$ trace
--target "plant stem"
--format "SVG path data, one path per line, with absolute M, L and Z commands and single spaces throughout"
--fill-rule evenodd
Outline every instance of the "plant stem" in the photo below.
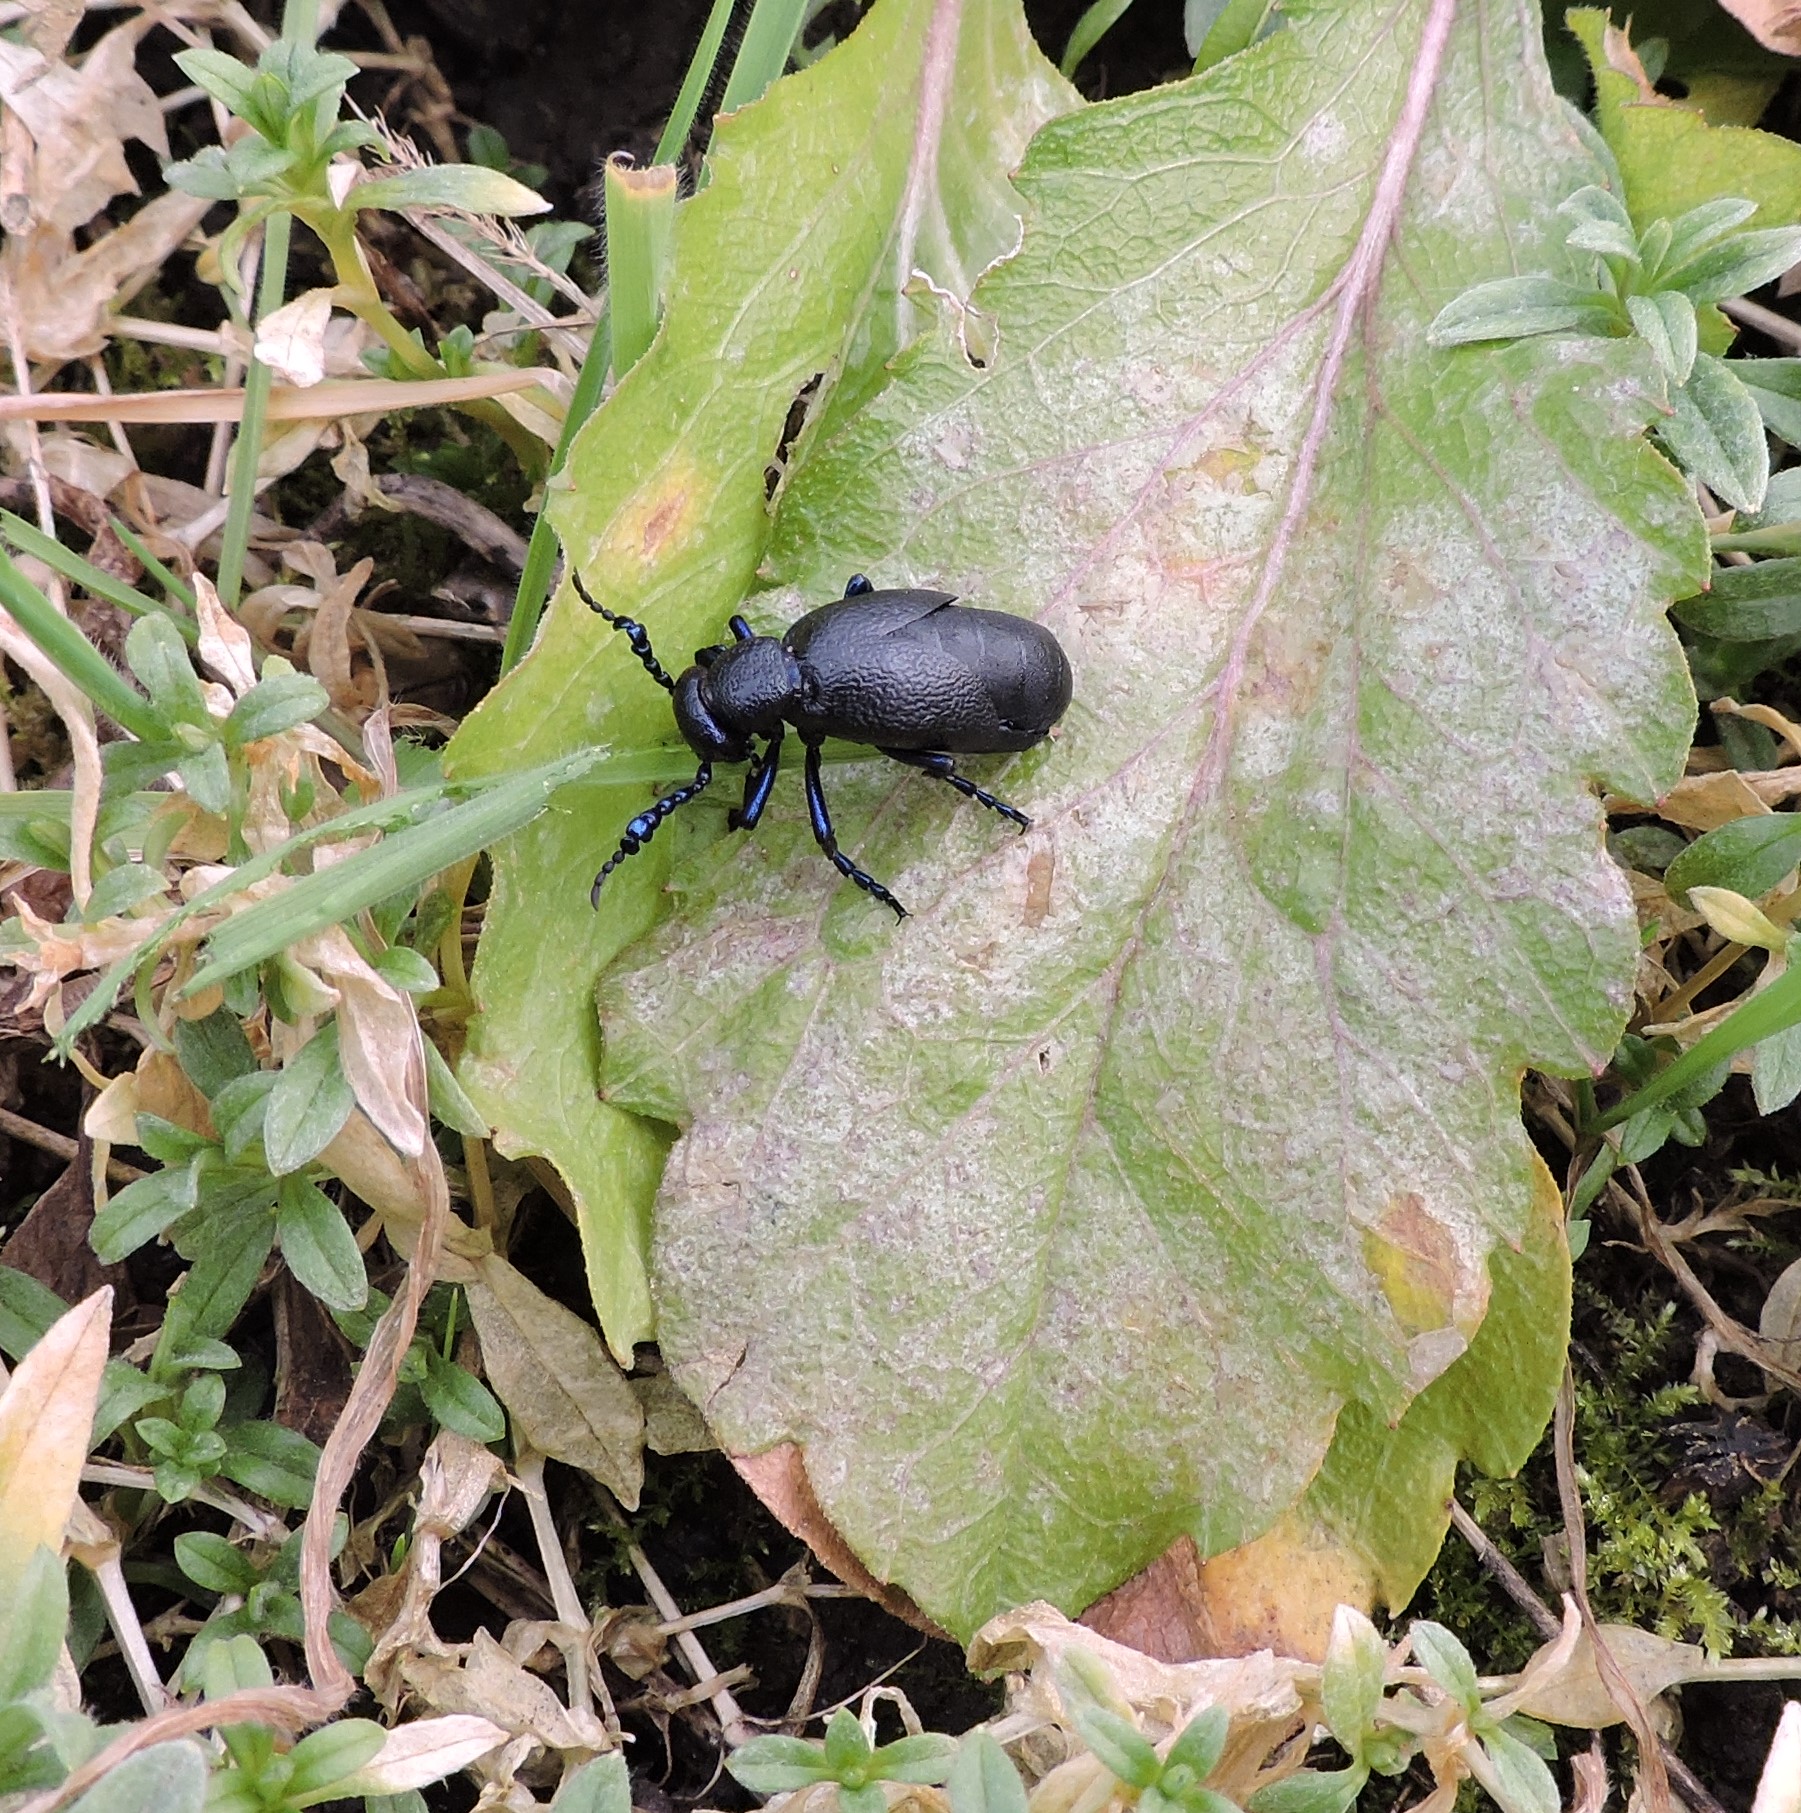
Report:
M 727 113 L 756 100 L 782 75 L 805 18 L 805 0 L 756 0 L 720 104 L 720 113 Z
M 657 146 L 653 161 L 658 165 L 676 162 L 687 143 L 699 105 L 715 67 L 723 38 L 733 10 L 733 0 L 714 0 L 708 17 L 675 103 Z
M 272 369 L 252 353 L 246 375 L 243 413 L 232 457 L 230 493 L 218 569 L 217 590 L 226 609 L 236 609 L 256 496 L 256 477 L 268 398 L 273 379 Z M 292 221 L 286 212 L 272 213 L 264 226 L 264 245 L 258 292 L 256 318 L 259 325 L 284 299 Z

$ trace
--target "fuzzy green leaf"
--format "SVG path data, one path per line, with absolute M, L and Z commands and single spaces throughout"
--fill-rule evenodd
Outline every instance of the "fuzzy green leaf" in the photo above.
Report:
M 283 1256 L 297 1281 L 330 1309 L 345 1312 L 360 1310 L 368 1298 L 368 1282 L 363 1257 L 341 1209 L 309 1181 L 297 1175 L 283 1178 L 277 1213 L 277 1233 Z
M 1027 1796 L 1017 1768 L 992 1735 L 978 1728 L 964 1735 L 945 1785 L 952 1813 L 1027 1813 Z
M 297 1170 L 322 1152 L 342 1128 L 356 1102 L 340 1058 L 338 1025 L 335 1019 L 322 1028 L 285 1065 L 270 1090 L 263 1118 L 262 1137 L 269 1168 L 277 1177 Z
M 1671 391 L 1672 417 L 1659 425 L 1659 436 L 1678 462 L 1732 507 L 1754 511 L 1760 506 L 1769 477 L 1768 451 L 1758 404 L 1724 361 L 1703 353 L 1697 355 L 1687 382 Z
M 602 979 L 606 1100 L 682 1129 L 656 1210 L 662 1351 L 732 1453 L 796 1443 L 824 1510 L 869 1566 L 960 1632 L 1031 1596 L 1078 1608 L 1187 1534 L 1209 1554 L 1265 1530 L 1304 1493 L 1340 1426 L 1390 1428 L 1474 1346 L 1490 1294 L 1489 1259 L 1532 1227 L 1539 1166 L 1516 1118 L 1520 1066 L 1589 1073 L 1617 1043 L 1638 949 L 1625 884 L 1601 849 L 1594 783 L 1653 799 L 1677 776 L 1693 705 L 1663 607 L 1704 572 L 1702 528 L 1685 485 L 1640 438 L 1658 381 L 1644 346 L 1627 336 L 1427 349 L 1425 327 L 1471 286 L 1560 258 L 1559 199 L 1595 179 L 1545 81 L 1530 11 L 1458 18 L 1411 163 L 1404 133 L 1430 9 L 1347 4 L 1286 10 L 1287 28 L 1191 82 L 1078 112 L 1041 130 L 1020 170 L 1025 232 L 972 298 L 991 335 L 973 364 L 954 312 L 898 359 L 890 385 L 822 437 L 786 480 L 753 621 L 773 627 L 837 594 L 852 571 L 1038 617 L 1071 652 L 1076 700 L 1056 739 L 1013 760 L 968 765 L 1036 818 L 1027 838 L 874 760 L 828 776 L 841 840 L 915 912 L 899 929 L 821 863 L 790 784 L 752 837 L 726 839 L 701 807 L 672 851 L 673 911 Z M 1406 1477 L 1436 1495 L 1370 1533 L 1401 1573 L 1443 1500 L 1438 1457 L 1483 1445 L 1464 1403 L 1444 1411 Z M 1508 1440 L 1547 1407 L 1536 1348 L 1527 1373 L 1485 1372 Z M 1560 1242 L 1525 1277 L 1554 1339 L 1566 1288 Z M 1459 171 L 1454 206 L 1426 172 Z
M 1680 385 L 1688 379 L 1698 350 L 1698 331 L 1694 306 L 1686 297 L 1675 291 L 1661 291 L 1648 296 L 1629 296 L 1625 303 L 1637 333 L 1646 341 L 1672 384 Z
M 515 217 L 548 211 L 550 204 L 526 186 L 504 173 L 475 165 L 433 165 L 365 181 L 350 190 L 349 205 L 358 209 L 378 208 L 399 211 L 411 208 L 447 208 L 470 214 Z
M 1426 332 L 1431 346 L 1448 347 L 1559 332 L 1607 335 L 1620 331 L 1618 318 L 1599 294 L 1591 288 L 1545 276 L 1533 275 L 1492 280 L 1472 287 L 1441 308 Z

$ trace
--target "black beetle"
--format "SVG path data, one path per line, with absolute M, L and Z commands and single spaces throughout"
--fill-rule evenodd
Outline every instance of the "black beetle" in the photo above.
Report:
M 595 612 L 622 632 L 651 677 L 673 694 L 676 725 L 701 762 L 695 777 L 628 823 L 617 851 L 594 878 L 593 901 L 610 872 L 645 844 L 664 820 L 710 784 L 714 762 L 750 762 L 742 804 L 728 815 L 731 829 L 756 826 L 773 788 L 785 728 L 794 726 L 806 748 L 805 785 L 814 838 L 841 874 L 904 918 L 907 912 L 889 891 L 838 850 L 821 784 L 820 747 L 828 736 L 875 746 L 883 755 L 933 776 L 1025 829 L 1030 820 L 956 771 L 951 755 L 1023 751 L 1041 741 L 1064 714 L 1073 693 L 1070 665 L 1056 638 L 1039 624 L 1010 614 L 959 606 L 953 594 L 921 589 L 880 590 L 856 574 L 841 599 L 804 615 L 779 638 L 756 635 L 739 614 L 728 620 L 734 641 L 697 650 L 693 665 L 674 681 L 658 662 L 643 626 L 600 605 L 575 576 L 576 591 Z

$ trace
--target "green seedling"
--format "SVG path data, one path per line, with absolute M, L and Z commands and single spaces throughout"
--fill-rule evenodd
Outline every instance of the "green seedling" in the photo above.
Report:
M 753 1739 L 732 1754 L 725 1767 L 740 1784 L 760 1794 L 787 1792 L 823 1783 L 836 1783 L 842 1813 L 881 1813 L 887 1802 L 882 1783 L 936 1785 L 946 1781 L 957 1755 L 957 1740 L 937 1733 L 909 1736 L 876 1748 L 864 1724 L 846 1707 L 835 1712 L 821 1742 L 774 1735 Z
M 301 1533 L 292 1534 L 273 1551 L 257 1555 L 212 1532 L 188 1531 L 174 1538 L 174 1557 L 181 1572 L 213 1611 L 192 1639 L 178 1671 L 177 1684 L 192 1689 L 205 1681 L 209 1653 L 217 1643 L 274 1638 L 299 1645 L 304 1642 L 304 1621 L 299 1594 Z M 367 1631 L 343 1609 L 334 1607 L 327 1626 L 331 1640 L 344 1666 L 359 1674 L 373 1648 Z M 332 1553 L 335 1559 L 348 1537 L 348 1521 L 341 1516 L 333 1526 Z
M 316 1730 L 286 1750 L 278 1749 L 274 1732 L 260 1724 L 239 1724 L 220 1729 L 228 1758 L 210 1781 L 206 1804 L 210 1813 L 295 1813 L 343 1795 L 338 1785 L 357 1775 L 381 1750 L 388 1736 L 380 1725 L 368 1720 L 342 1719 Z M 204 1664 L 205 1698 L 215 1701 L 244 1688 L 268 1688 L 274 1679 L 255 1639 L 241 1635 L 208 1646 Z
M 1667 381 L 1673 414 L 1656 430 L 1673 458 L 1727 502 L 1746 511 L 1760 507 L 1769 478 L 1768 450 L 1757 400 L 1723 360 L 1702 348 L 1705 340 L 1722 346 L 1730 331 L 1714 305 L 1770 282 L 1801 258 L 1801 227 L 1737 231 L 1756 210 L 1755 202 L 1724 196 L 1637 232 L 1619 195 L 1592 184 L 1570 196 L 1558 209 L 1571 223 L 1564 238 L 1584 272 L 1580 281 L 1533 274 L 1474 285 L 1442 309 L 1427 331 L 1430 344 L 1442 348 L 1555 333 L 1637 338 L 1648 347 Z

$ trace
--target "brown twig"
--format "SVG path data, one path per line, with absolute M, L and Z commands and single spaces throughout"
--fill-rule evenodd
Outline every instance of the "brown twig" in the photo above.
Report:
M 0 1107 L 0 1131 L 70 1162 L 75 1162 L 80 1147 L 75 1139 L 46 1128 L 12 1111 Z M 142 1179 L 147 1173 L 122 1161 L 109 1159 L 107 1169 L 109 1180 L 119 1184 L 127 1184 Z
M 1782 1361 L 1779 1346 L 1757 1334 L 1726 1312 L 1697 1277 L 1678 1245 L 1671 1240 L 1634 1173 L 1635 1188 L 1631 1191 L 1612 1185 L 1634 1219 L 1647 1251 L 1670 1271 L 1716 1337 L 1720 1346 L 1759 1367 L 1769 1376 L 1801 1394 L 1801 1372 Z

